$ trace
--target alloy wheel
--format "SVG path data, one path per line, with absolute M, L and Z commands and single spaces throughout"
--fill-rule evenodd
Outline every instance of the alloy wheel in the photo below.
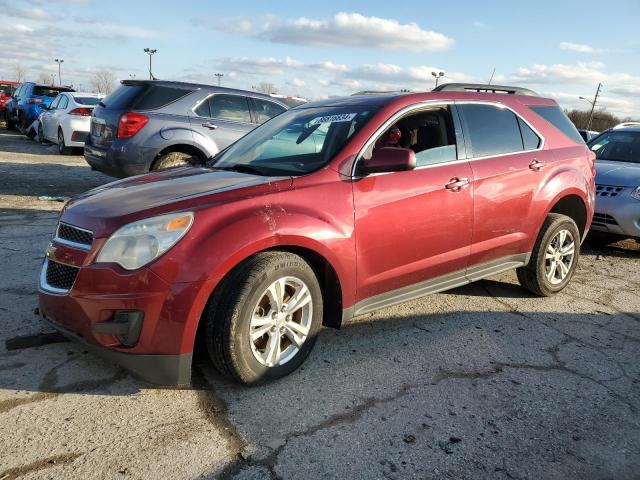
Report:
M 559 231 L 554 235 L 549 243 L 545 252 L 545 275 L 547 279 L 551 284 L 556 285 L 562 283 L 569 274 L 575 257 L 575 241 L 573 235 L 569 230 L 564 229 Z
M 313 304 L 311 293 L 307 285 L 299 278 L 288 276 L 277 279 L 262 293 L 252 312 L 252 317 L 250 321 L 250 341 L 253 354 L 257 361 L 265 366 L 272 367 L 283 365 L 289 361 L 297 354 L 307 338 L 312 324 Z

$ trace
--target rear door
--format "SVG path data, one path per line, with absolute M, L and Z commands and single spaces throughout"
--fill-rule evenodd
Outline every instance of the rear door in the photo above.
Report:
M 43 134 L 46 139 L 51 139 L 53 138 L 51 133 L 52 131 L 53 117 L 55 113 L 59 103 L 63 95 L 59 95 L 51 104 L 48 109 L 42 114 L 41 119 Z
M 254 123 L 261 124 L 278 115 L 287 110 L 286 108 L 274 102 L 261 98 L 251 97 L 250 101 L 253 111 Z
M 51 124 L 51 134 L 57 138 L 57 132 L 60 125 L 62 121 L 63 116 L 66 115 L 66 111 L 69 105 L 69 98 L 65 95 L 60 95 L 60 100 L 56 108 L 53 112 Z
M 473 172 L 474 210 L 473 238 L 471 248 L 470 266 L 486 263 L 495 260 L 508 260 L 526 252 L 530 233 L 537 229 L 530 228 L 532 199 L 543 175 L 541 171 L 550 160 L 550 153 L 542 149 L 543 139 L 524 119 L 511 110 L 499 104 L 467 103 L 458 105 L 471 167 Z
M 212 139 L 220 151 L 240 138 L 253 129 L 255 125 L 252 121 L 249 99 L 245 95 L 229 94 L 213 94 L 198 104 L 193 111 L 194 115 L 191 119 L 192 127 L 198 132 Z

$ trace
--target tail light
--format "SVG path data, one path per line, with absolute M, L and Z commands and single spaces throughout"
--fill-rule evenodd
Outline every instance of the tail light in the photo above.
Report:
M 27 105 L 28 104 L 38 104 L 42 103 L 42 99 L 36 98 L 30 98 L 26 100 Z
M 120 116 L 117 133 L 117 137 L 123 139 L 130 138 L 137 134 L 146 124 L 148 121 L 148 117 L 142 114 L 133 112 L 128 112 Z
M 92 109 L 81 107 L 73 109 L 69 113 L 69 115 L 87 116 L 91 116 L 92 112 Z

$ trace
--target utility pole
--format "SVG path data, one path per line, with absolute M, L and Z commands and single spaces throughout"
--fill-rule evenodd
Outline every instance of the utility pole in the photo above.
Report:
M 154 81 L 154 77 L 152 73 L 152 55 L 156 53 L 158 49 L 144 48 L 144 52 L 148 54 L 149 56 L 149 79 Z
M 56 58 L 55 61 L 58 65 L 58 72 L 59 84 L 61 87 L 62 83 L 61 70 L 61 65 L 64 61 L 64 60 L 60 58 L 61 59 Z
M 441 71 L 437 72 L 436 71 L 432 71 L 431 73 L 435 78 L 435 86 L 437 89 L 438 85 L 439 79 L 445 76 L 445 72 Z
M 493 78 L 495 74 L 496 69 L 495 66 L 490 77 L 489 82 L 488 80 L 488 85 L 491 85 L 493 80 Z
M 225 75 L 222 73 L 215 73 L 214 76 L 217 77 L 217 82 L 219 87 L 221 84 L 221 78 Z
M 591 128 L 594 112 L 598 97 L 599 96 L 602 85 L 602 83 L 599 83 L 594 97 L 593 101 L 587 99 L 583 97 L 579 97 L 582 99 L 587 101 L 592 104 L 591 105 L 591 109 L 588 122 L 587 129 L 588 130 L 592 129 Z

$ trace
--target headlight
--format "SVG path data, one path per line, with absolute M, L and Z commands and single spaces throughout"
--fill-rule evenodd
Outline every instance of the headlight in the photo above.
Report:
M 162 255 L 180 240 L 187 232 L 192 225 L 194 216 L 192 212 L 180 212 L 182 213 L 171 214 L 154 217 L 134 222 L 123 226 L 110 236 L 102 248 L 97 258 L 96 262 L 112 262 L 117 263 L 127 270 L 134 270 L 147 264 Z
M 639 200 L 640 200 L 640 186 L 638 186 L 632 191 L 631 196 L 636 199 Z

